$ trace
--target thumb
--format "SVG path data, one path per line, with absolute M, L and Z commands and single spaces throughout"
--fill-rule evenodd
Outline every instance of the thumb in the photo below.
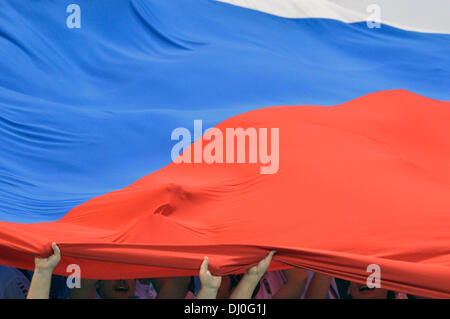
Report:
M 205 256 L 200 268 L 201 270 L 206 271 L 208 270 L 209 260 L 207 256 Z
M 60 257 L 60 250 L 56 243 L 54 242 L 52 244 L 53 251 L 54 253 L 52 254 L 58 257 Z
M 269 257 L 269 260 L 273 260 L 272 259 L 274 255 L 277 251 L 276 250 L 272 250 L 272 252 L 271 250 L 267 256 L 268 259 Z

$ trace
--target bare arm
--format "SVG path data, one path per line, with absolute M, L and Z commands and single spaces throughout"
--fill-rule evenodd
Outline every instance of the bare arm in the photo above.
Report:
M 217 293 L 219 288 L 221 284 L 221 276 L 213 276 L 208 269 L 209 261 L 208 257 L 205 257 L 201 266 L 199 275 L 201 283 L 201 287 L 197 296 L 197 299 L 216 299 Z
M 233 291 L 229 299 L 250 299 L 258 283 L 268 268 L 271 262 L 272 258 L 276 251 L 271 251 L 264 259 L 259 262 L 259 264 L 247 270 L 246 274 L 242 278 L 237 286 Z
M 314 273 L 314 275 L 311 281 L 307 292 L 305 298 L 308 299 L 326 299 L 328 293 L 332 278 L 331 276 L 326 275 L 318 273 Z
M 35 258 L 35 268 L 30 287 L 27 297 L 27 299 L 48 299 L 49 297 L 50 287 L 52 275 L 52 272 L 59 262 L 61 257 L 59 248 L 56 244 L 52 242 L 53 254 L 47 258 Z
M 305 289 L 307 281 L 308 276 L 306 270 L 299 268 L 293 268 L 291 269 L 283 270 L 283 273 L 287 279 L 287 283 L 280 288 L 273 297 L 273 299 L 300 299 Z

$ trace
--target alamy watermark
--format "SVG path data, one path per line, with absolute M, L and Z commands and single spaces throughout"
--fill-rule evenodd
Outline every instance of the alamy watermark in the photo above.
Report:
M 66 11 L 66 12 L 71 14 L 66 18 L 66 26 L 71 29 L 74 28 L 81 28 L 81 9 L 79 5 L 77 4 L 71 4 L 67 6 Z
M 375 264 L 371 264 L 367 266 L 366 271 L 367 272 L 372 273 L 367 277 L 366 281 L 366 284 L 368 288 L 381 288 L 381 268 L 379 265 Z
M 189 129 L 180 127 L 173 130 L 171 134 L 171 140 L 179 141 L 173 147 L 171 153 L 172 161 L 177 164 L 182 163 L 205 163 L 209 164 L 216 163 L 225 163 L 229 164 L 234 163 L 260 163 L 260 174 L 275 174 L 279 168 L 279 128 L 256 128 L 250 127 L 245 129 L 241 128 L 226 128 L 222 130 L 218 128 L 209 128 L 203 135 L 202 120 L 194 120 L 194 141 L 197 141 L 192 146 L 191 133 Z
M 67 273 L 71 273 L 67 278 L 66 283 L 67 287 L 71 289 L 76 288 L 81 288 L 81 269 L 79 265 L 77 264 L 71 264 L 67 266 L 66 271 Z
M 381 7 L 377 4 L 371 4 L 367 6 L 366 11 L 366 12 L 371 14 L 367 17 L 366 22 L 367 27 L 371 29 L 376 28 L 381 28 Z

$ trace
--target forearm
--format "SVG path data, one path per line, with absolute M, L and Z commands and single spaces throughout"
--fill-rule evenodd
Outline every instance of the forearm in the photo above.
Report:
M 27 299 L 48 299 L 49 297 L 52 274 L 52 271 L 50 270 L 35 269 L 30 286 L 29 293 L 28 291 Z
M 283 270 L 283 273 L 287 280 L 287 283 L 281 287 L 278 291 L 273 297 L 273 299 L 300 299 L 304 292 L 306 285 L 308 277 L 306 270 L 298 268 L 290 268 L 292 269 Z
M 230 299 L 251 299 L 251 298 L 256 287 L 258 283 L 261 278 L 261 276 L 252 276 L 245 274 L 231 294 Z
M 319 273 L 315 273 L 312 279 L 305 297 L 307 299 L 325 299 L 327 296 L 331 282 L 332 278 L 331 276 L 325 275 Z
M 217 295 L 218 289 L 212 288 L 202 287 L 199 291 L 197 295 L 197 299 L 216 299 Z
M 256 265 L 248 269 L 246 273 L 232 293 L 229 299 L 251 299 L 254 291 L 259 282 L 268 268 L 273 256 L 277 252 L 273 249 L 269 254 Z

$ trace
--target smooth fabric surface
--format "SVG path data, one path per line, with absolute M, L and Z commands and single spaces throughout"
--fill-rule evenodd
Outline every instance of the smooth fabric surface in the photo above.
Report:
M 450 120 L 450 102 L 435 101 L 403 90 L 374 93 L 344 104 L 326 108 L 315 106 L 280 106 L 251 111 L 225 121 L 216 127 L 223 130 L 231 127 L 280 128 L 280 166 L 277 174 L 260 175 L 260 163 L 246 164 L 178 164 L 172 163 L 125 188 L 93 199 L 75 208 L 57 222 L 30 224 L 0 222 L 0 262 L 28 268 L 32 266 L 32 255 L 48 253 L 50 240 L 58 243 L 64 257 L 56 273 L 63 274 L 68 263 L 80 264 L 84 276 L 92 278 L 133 278 L 196 274 L 204 256 L 209 256 L 211 271 L 223 275 L 243 271 L 260 260 L 271 249 L 277 249 L 271 269 L 279 269 L 294 265 L 352 280 L 366 282 L 368 264 L 380 264 L 382 288 L 433 297 L 450 297 L 450 291 L 450 138 L 448 124 Z

